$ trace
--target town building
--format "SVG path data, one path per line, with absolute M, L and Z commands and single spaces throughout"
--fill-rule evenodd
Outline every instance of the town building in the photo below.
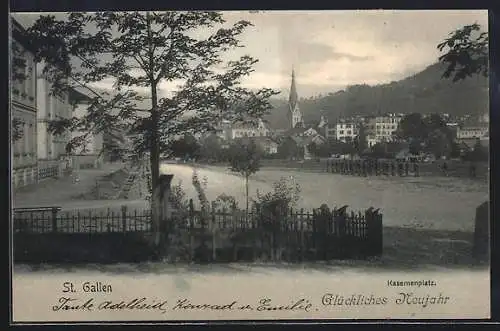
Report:
M 10 85 L 11 99 L 10 105 L 11 115 L 11 148 L 12 172 L 11 183 L 14 189 L 38 182 L 37 157 L 37 104 L 36 106 L 37 93 L 36 68 L 34 55 L 30 48 L 30 42 L 26 40 L 25 29 L 15 20 L 11 18 L 11 34 L 10 38 L 11 52 L 11 81 Z
M 223 129 L 224 133 L 220 134 L 222 138 L 228 136 L 232 139 L 240 138 L 245 137 L 263 137 L 270 136 L 271 130 L 267 122 L 262 119 L 258 119 L 257 123 L 238 123 L 234 125 L 230 128 Z
M 229 141 L 229 140 L 233 139 L 232 134 L 232 126 L 231 122 L 227 120 L 223 120 L 220 124 L 220 125 L 215 128 L 215 134 L 221 139 L 225 141 Z
M 336 125 L 334 125 L 328 124 L 326 128 L 325 129 L 325 138 L 329 140 L 335 140 L 337 139 L 336 130 L 337 129 Z
M 266 136 L 256 136 L 247 138 L 255 142 L 265 154 L 270 155 L 274 155 L 278 153 L 278 144 L 275 140 L 270 137 Z M 241 138 L 236 138 L 239 139 L 243 139 Z
M 71 169 L 72 165 L 72 161 L 67 152 L 67 146 L 71 139 L 73 134 L 69 131 L 55 135 L 49 129 L 49 122 L 57 120 L 69 120 L 73 117 L 73 113 L 77 103 L 81 102 L 88 97 L 73 89 L 67 92 L 53 93 L 51 84 L 43 73 L 45 65 L 43 62 L 37 64 L 37 143 L 38 165 L 38 175 L 39 180 L 51 177 L 60 176 L 63 171 Z
M 488 112 L 484 113 L 484 114 L 480 116 L 479 122 L 482 123 L 489 124 L 489 117 L 490 117 Z
M 402 118 L 402 116 L 398 114 L 385 114 L 387 115 L 379 116 L 375 117 L 375 139 L 379 142 L 389 142 L 394 140 L 394 135 Z
M 458 127 L 456 132 L 456 136 L 458 140 L 464 139 L 489 138 L 489 130 L 487 125 L 477 125 L 469 126 L 470 125 L 466 126 Z
M 346 143 L 354 141 L 355 137 L 358 135 L 359 129 L 359 124 L 354 121 L 341 119 L 337 122 L 335 131 L 336 135 L 336 139 L 338 140 Z

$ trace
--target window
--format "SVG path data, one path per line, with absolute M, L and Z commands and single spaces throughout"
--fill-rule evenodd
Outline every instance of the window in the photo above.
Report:
M 29 144 L 29 126 L 26 124 L 28 123 L 23 123 L 23 136 L 24 148 L 22 152 L 24 154 L 28 153 L 30 147 Z
M 339 132 L 339 135 L 343 135 L 344 133 L 343 129 L 342 131 L 341 129 Z
M 346 134 L 349 135 L 351 135 L 351 131 L 349 129 Z
M 29 148 L 28 153 L 34 153 L 35 144 L 34 143 L 34 136 L 35 132 L 33 123 L 30 123 L 29 126 L 29 138 L 28 136 L 29 142 Z

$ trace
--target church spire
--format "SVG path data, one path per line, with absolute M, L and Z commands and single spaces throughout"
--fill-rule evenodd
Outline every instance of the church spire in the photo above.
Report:
M 289 105 L 291 109 L 294 109 L 298 101 L 298 96 L 296 88 L 295 77 L 295 73 L 293 67 L 292 70 L 292 78 L 290 91 L 289 100 Z

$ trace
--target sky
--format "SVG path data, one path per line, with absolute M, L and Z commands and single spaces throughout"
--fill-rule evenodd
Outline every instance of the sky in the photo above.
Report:
M 375 85 L 399 80 L 416 73 L 436 62 L 440 54 L 436 46 L 453 31 L 465 25 L 477 22 L 487 31 L 488 18 L 487 11 L 467 10 L 389 11 L 391 10 L 339 11 L 296 11 L 224 12 L 228 25 L 241 20 L 249 20 L 253 25 L 246 30 L 240 38 L 244 47 L 228 54 L 226 59 L 235 58 L 247 54 L 259 59 L 254 72 L 243 81 L 243 86 L 256 89 L 264 87 L 272 88 L 282 91 L 282 97 L 286 97 L 290 86 L 292 67 L 295 71 L 298 92 L 300 97 L 308 97 L 337 91 L 354 84 L 364 84 Z M 19 22 L 27 28 L 41 13 L 19 13 L 14 15 Z M 96 87 L 109 88 L 113 84 L 110 80 L 97 83 Z M 164 83 L 160 88 L 166 93 L 175 86 Z

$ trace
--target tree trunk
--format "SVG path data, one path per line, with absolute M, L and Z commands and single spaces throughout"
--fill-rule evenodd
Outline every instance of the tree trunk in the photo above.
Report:
M 151 205 L 151 213 L 153 229 L 155 236 L 155 244 L 159 246 L 160 240 L 160 230 L 161 216 L 159 212 L 160 201 L 156 195 L 157 188 L 159 183 L 160 169 L 160 155 L 158 131 L 158 126 L 159 116 L 157 108 L 158 106 L 157 87 L 157 83 L 155 79 L 153 70 L 154 66 L 154 52 L 150 43 L 149 48 L 148 56 L 150 72 L 150 76 L 149 83 L 150 81 L 152 103 L 150 127 L 151 132 L 150 149 L 151 181 L 152 194 Z M 147 26 L 149 39 L 151 39 L 151 19 L 149 13 L 147 15 Z

